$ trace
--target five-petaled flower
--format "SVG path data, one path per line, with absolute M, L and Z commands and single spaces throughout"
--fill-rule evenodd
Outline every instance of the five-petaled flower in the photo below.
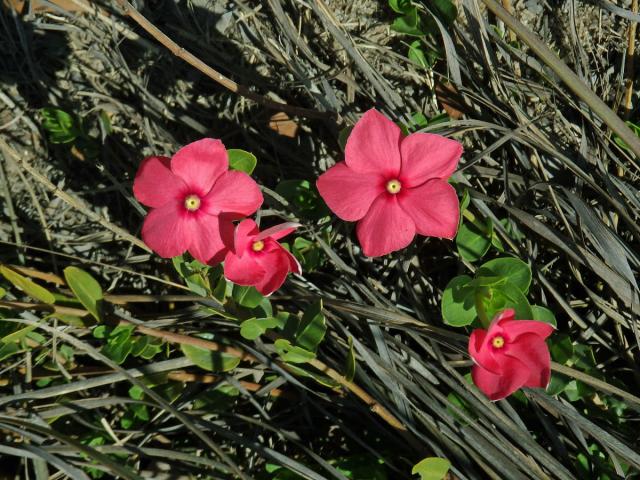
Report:
M 194 258 L 203 263 L 222 259 L 227 250 L 222 237 L 233 235 L 233 221 L 253 214 L 264 201 L 257 183 L 246 173 L 228 170 L 228 157 L 226 149 L 220 140 L 205 138 L 185 146 L 170 158 L 158 156 L 147 157 L 141 164 L 134 180 L 133 191 L 138 201 L 151 208 L 142 226 L 142 237 L 146 244 L 161 257 L 170 258 L 181 254 L 188 250 Z
M 338 163 L 318 178 L 317 185 L 320 193 L 329 207 L 337 216 L 346 221 L 357 221 L 357 235 L 365 255 L 373 257 L 384 255 L 408 246 L 416 234 L 451 239 L 456 235 L 459 219 L 459 203 L 455 190 L 447 181 L 456 168 L 463 151 L 462 145 L 458 142 L 438 135 L 426 133 L 416 133 L 403 137 L 399 127 L 376 110 L 372 109 L 364 114 L 354 127 L 347 141 L 345 149 L 345 161 Z
M 515 313 L 513 309 L 507 309 L 496 316 L 487 330 L 477 329 L 472 332 L 469 340 L 468 351 L 474 362 L 472 377 L 476 386 L 492 400 L 498 400 L 506 397 L 522 387 L 546 388 L 550 378 L 550 352 L 544 340 L 554 331 L 554 327 L 547 323 L 530 320 L 515 320 Z
M 295 257 L 276 241 L 294 231 L 300 225 L 295 223 L 286 223 L 269 228 L 261 232 L 255 222 L 249 218 L 241 222 L 236 228 L 232 245 L 225 257 L 224 272 L 226 278 L 236 284 L 246 286 L 253 286 L 264 295 L 269 295 L 279 288 L 284 282 L 289 272 L 301 274 L 301 268 Z

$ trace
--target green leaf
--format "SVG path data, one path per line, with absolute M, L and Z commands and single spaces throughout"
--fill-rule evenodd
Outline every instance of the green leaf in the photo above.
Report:
M 403 16 L 395 19 L 391 26 L 391 29 L 397 32 L 415 36 L 422 36 L 424 33 L 419 26 L 420 20 L 416 6 L 411 6 Z
M 238 171 L 244 172 L 250 175 L 252 174 L 257 164 L 257 158 L 252 154 L 246 151 L 239 149 L 227 149 L 228 156 L 230 169 Z
M 511 283 L 505 283 L 501 285 L 489 288 L 489 295 L 482 298 L 481 300 L 488 318 L 491 319 L 500 312 L 509 308 L 513 308 L 517 319 L 532 319 L 533 315 L 530 304 L 520 289 Z
M 443 480 L 447 474 L 452 464 L 447 459 L 436 457 L 427 457 L 414 466 L 412 470 L 412 475 L 420 475 L 420 480 Z
M 0 272 L 9 282 L 29 296 L 48 304 L 52 304 L 56 301 L 54 295 L 46 289 L 37 284 L 30 279 L 24 276 L 12 269 L 3 265 L 0 265 Z
M 101 353 L 109 358 L 118 364 L 122 364 L 133 349 L 133 343 L 131 336 L 135 328 L 133 325 L 125 325 L 123 326 L 119 326 L 112 330 L 109 334 L 106 345 L 101 349 Z
M 519 259 L 512 257 L 505 257 L 492 260 L 482 265 L 478 270 L 477 275 L 487 275 L 489 274 L 501 277 L 507 282 L 517 287 L 525 295 L 528 291 L 532 277 L 531 269 L 526 263 Z
M 284 326 L 284 322 L 282 318 L 274 317 L 269 317 L 265 318 L 253 318 L 243 321 L 240 326 L 240 333 L 243 338 L 253 341 L 270 329 Z
M 532 319 L 538 321 L 545 322 L 557 327 L 557 322 L 554 313 L 550 310 L 548 308 L 536 305 L 532 305 L 531 308 L 533 315 Z
M 457 8 L 454 3 L 449 0 L 431 0 L 432 5 L 435 9 L 434 13 L 436 13 L 441 20 L 443 20 L 446 25 L 452 25 L 457 18 L 458 12 Z
M 87 316 L 83 318 L 73 315 L 67 314 L 63 314 L 55 312 L 44 318 L 55 318 L 68 325 L 76 327 L 89 327 L 93 324 L 95 324 L 94 320 Z
M 205 370 L 217 372 L 224 372 L 232 370 L 240 363 L 240 358 L 229 354 L 217 351 L 212 351 L 204 348 L 186 344 L 181 344 L 181 350 L 194 364 Z M 209 340 L 214 340 L 213 334 L 206 333 L 198 336 Z
M 640 126 L 637 125 L 630 121 L 626 121 L 627 126 L 636 134 L 636 136 L 640 137 Z M 614 135 L 614 140 L 617 145 L 624 149 L 629 150 L 629 146 L 617 135 Z
M 81 303 L 94 317 L 97 321 L 101 321 L 103 295 L 102 290 L 98 282 L 88 273 L 76 267 L 71 266 L 64 269 L 64 274 L 67 284 Z
M 319 219 L 328 214 L 328 209 L 320 197 L 315 186 L 307 180 L 299 179 L 292 179 L 288 180 L 284 180 L 277 185 L 276 192 L 288 201 L 300 213 L 314 219 Z
M 327 329 L 324 315 L 322 311 L 323 307 L 322 300 L 318 300 L 306 309 L 304 313 L 298 329 L 295 336 L 296 340 L 296 344 L 310 351 L 315 352 L 318 346 L 324 337 Z
M 353 337 L 349 337 L 348 340 L 349 349 L 346 361 L 345 373 L 345 377 L 347 381 L 351 382 L 355 376 L 356 370 L 356 361 L 353 341 Z
M 566 364 L 570 360 L 571 360 L 574 354 L 574 348 L 570 337 L 565 334 L 554 334 L 549 340 L 549 346 L 552 359 L 561 364 Z
M 293 346 L 289 340 L 283 339 L 279 339 L 275 341 L 274 346 L 276 350 L 281 357 L 283 361 L 293 363 L 306 363 L 315 358 L 315 353 L 309 351 L 297 346 Z
M 490 247 L 493 233 L 493 227 L 492 223 L 489 219 L 486 225 L 482 224 L 478 219 L 474 222 L 463 222 L 459 229 L 456 239 L 456 244 L 459 254 L 465 259 L 470 262 L 475 262 L 484 256 Z
M 475 307 L 475 294 L 476 288 L 471 284 L 472 278 L 465 275 L 461 275 L 453 278 L 446 286 L 442 296 L 441 307 L 444 322 L 449 325 L 459 327 L 469 325 L 476 319 L 477 315 Z
M 407 14 L 412 6 L 411 0 L 389 0 L 389 5 L 395 12 L 403 14 Z
M 424 68 L 428 68 L 430 66 L 423 50 L 423 45 L 421 40 L 415 40 L 409 45 L 408 50 L 408 58 L 415 63 L 420 66 Z
M 6 293 L 6 290 L 4 288 L 0 287 L 0 299 L 4 297 Z
M 56 144 L 68 144 L 74 142 L 81 133 L 79 126 L 72 116 L 62 110 L 56 108 L 49 107 L 40 109 L 43 128 L 48 132 L 50 142 Z
M 558 374 L 554 372 L 551 376 L 549 384 L 546 389 L 546 393 L 553 396 L 562 393 L 568 385 L 569 381 L 565 376 Z
M 262 294 L 255 289 L 255 287 L 249 286 L 242 286 L 234 284 L 233 288 L 232 297 L 235 302 L 240 305 L 249 308 L 253 308 L 257 307 L 261 303 L 264 298 Z
M 311 378 L 319 384 L 332 389 L 336 389 L 340 388 L 340 384 L 332 379 L 322 374 L 307 370 L 295 365 L 289 363 L 287 367 L 291 372 L 302 377 Z
M 0 361 L 1 361 L 19 352 L 20 352 L 20 348 L 19 344 L 15 343 L 5 343 L 7 344 L 2 344 L 0 347 Z

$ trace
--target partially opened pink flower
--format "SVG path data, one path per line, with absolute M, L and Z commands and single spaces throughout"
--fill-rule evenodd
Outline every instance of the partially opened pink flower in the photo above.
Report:
M 498 400 L 506 397 L 522 387 L 546 388 L 550 378 L 550 354 L 545 340 L 554 331 L 554 327 L 544 322 L 529 320 L 515 320 L 515 311 L 508 308 L 495 317 L 488 330 L 476 329 L 471 334 L 468 347 L 469 353 L 475 363 L 472 369 L 472 378 L 477 387 L 492 400 Z
M 161 257 L 170 258 L 188 251 L 200 262 L 206 263 L 217 257 L 221 260 L 226 250 L 222 237 L 233 233 L 232 220 L 253 214 L 264 201 L 257 183 L 246 173 L 228 170 L 228 158 L 226 149 L 220 140 L 205 138 L 185 146 L 170 159 L 166 157 L 148 157 L 141 164 L 134 180 L 133 191 L 138 201 L 151 208 L 143 224 L 142 237 L 145 243 Z
M 233 246 L 226 255 L 225 259 L 224 270 L 225 277 L 232 282 L 244 286 L 253 286 L 264 295 L 269 295 L 279 288 L 284 282 L 289 272 L 301 274 L 301 268 L 295 257 L 279 244 L 277 240 L 294 231 L 300 225 L 295 223 L 286 223 L 272 227 L 261 232 L 255 222 L 250 219 L 246 219 L 237 226 L 234 236 Z
M 372 109 L 364 114 L 354 127 L 348 139 L 345 149 L 345 161 L 338 163 L 318 178 L 317 186 L 321 195 L 331 210 L 340 218 L 347 221 L 357 221 L 357 235 L 365 255 L 374 257 L 384 255 L 408 246 L 416 234 L 451 239 L 456 235 L 459 218 L 459 203 L 455 190 L 447 181 L 456 168 L 463 150 L 459 142 L 434 134 L 416 132 L 404 138 L 399 127 L 376 110 Z

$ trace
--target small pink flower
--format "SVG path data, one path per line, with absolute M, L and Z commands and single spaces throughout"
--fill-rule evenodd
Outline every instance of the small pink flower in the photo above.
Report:
M 469 340 L 468 351 L 475 364 L 472 369 L 472 378 L 477 387 L 493 401 L 505 398 L 522 387 L 546 388 L 550 378 L 550 352 L 544 340 L 554 331 L 554 327 L 544 322 L 529 320 L 515 320 L 515 311 L 508 308 L 495 317 L 488 330 L 477 329 L 472 332 Z
M 357 221 L 357 235 L 365 256 L 381 256 L 408 246 L 416 234 L 451 239 L 456 235 L 459 218 L 459 203 L 455 189 L 446 181 L 456 168 L 463 150 L 459 142 L 435 134 L 415 133 L 404 138 L 399 127 L 376 110 L 372 109 L 364 114 L 354 127 L 348 139 L 345 150 L 345 161 L 338 163 L 318 178 L 317 185 L 319 192 L 329 207 L 337 216 L 346 221 Z
M 224 271 L 225 277 L 230 281 L 236 284 L 246 286 L 253 286 L 264 295 L 269 295 L 279 288 L 284 282 L 289 272 L 301 274 L 301 268 L 295 257 L 280 245 L 277 240 L 287 235 L 296 229 L 300 225 L 295 223 L 286 223 L 269 228 L 261 232 L 255 222 L 247 218 L 236 227 L 233 244 L 225 258 Z
M 222 235 L 232 235 L 233 229 L 232 221 L 254 213 L 264 201 L 257 183 L 245 173 L 228 170 L 228 158 L 226 149 L 220 140 L 206 138 L 182 147 L 171 159 L 164 157 L 148 157 L 141 164 L 134 180 L 133 191 L 138 201 L 151 208 L 142 226 L 142 238 L 151 249 L 163 258 L 172 258 L 188 250 L 199 262 L 206 263 L 216 257 L 222 257 L 226 251 Z

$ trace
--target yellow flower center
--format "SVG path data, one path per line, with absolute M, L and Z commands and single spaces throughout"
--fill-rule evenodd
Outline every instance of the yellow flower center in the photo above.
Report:
M 190 211 L 197 211 L 201 204 L 201 202 L 200 198 L 196 195 L 190 195 L 185 198 L 184 203 L 185 208 Z
M 264 242 L 261 240 L 257 241 L 252 244 L 252 250 L 256 252 L 259 252 L 263 250 L 265 245 L 264 246 Z
M 401 188 L 401 184 L 399 180 L 395 179 L 388 181 L 386 185 L 386 190 L 391 194 L 396 194 L 400 192 Z
M 493 338 L 492 343 L 493 347 L 499 349 L 504 347 L 505 341 L 503 337 L 501 336 L 497 336 Z

